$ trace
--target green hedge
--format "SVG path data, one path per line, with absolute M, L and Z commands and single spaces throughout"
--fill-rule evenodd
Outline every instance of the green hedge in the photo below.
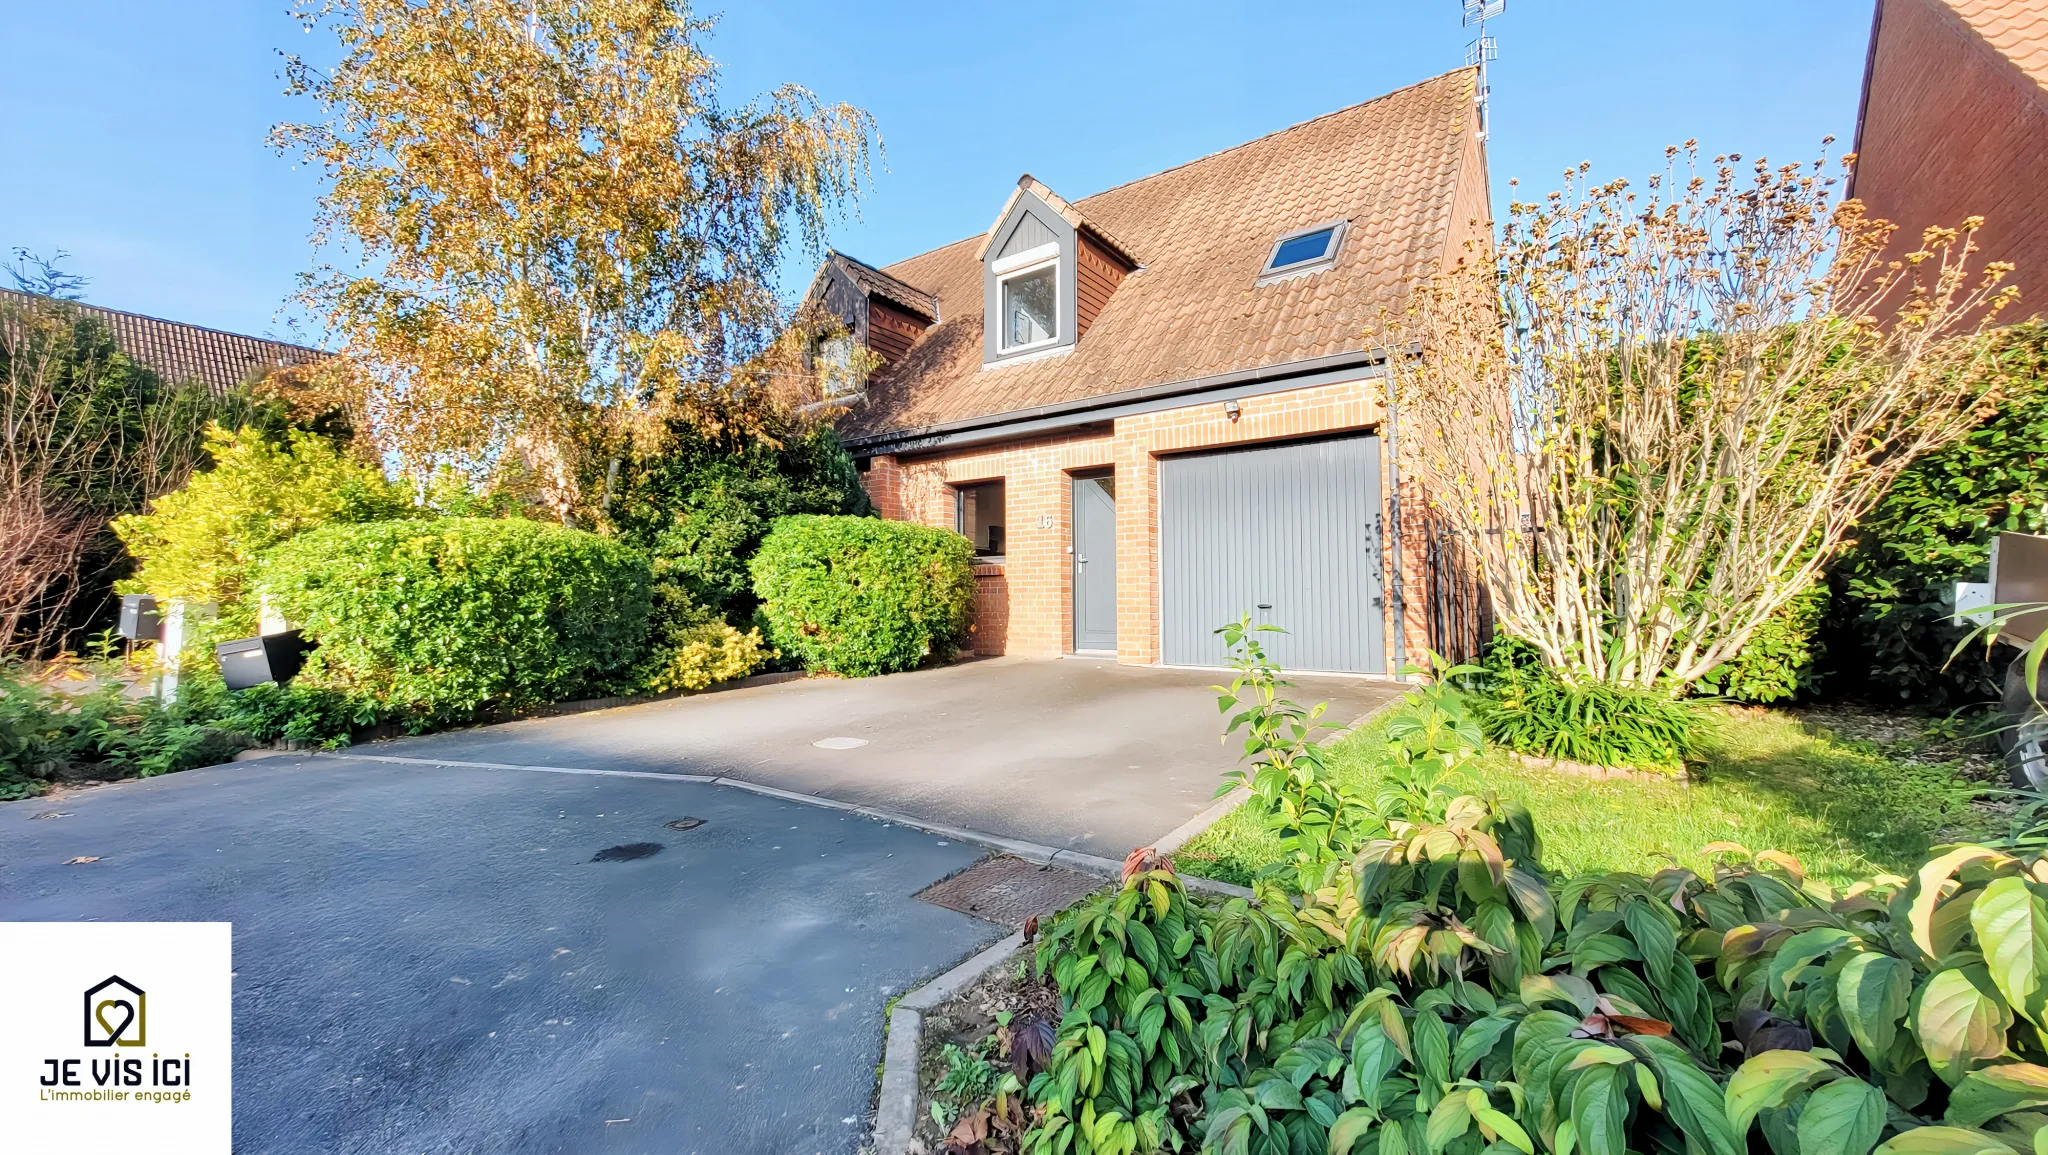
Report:
M 2048 438 L 2048 323 L 2033 321 L 2004 329 L 1998 355 L 2002 377 L 1997 410 L 1961 440 L 1912 464 L 1858 527 L 1854 545 L 1830 566 L 1831 601 L 1824 626 L 1826 687 L 1830 694 L 1946 709 L 1997 699 L 2000 675 L 1979 644 L 1949 658 L 1969 629 L 1952 621 L 1954 583 L 1986 580 L 1990 541 L 1999 532 L 2048 533 L 2048 456 L 2039 451 Z
M 964 537 L 946 530 L 864 517 L 801 515 L 778 519 L 751 563 L 754 585 L 774 646 L 801 659 L 806 666 L 850 676 L 869 676 L 914 668 L 928 658 L 943 660 L 954 655 L 971 621 L 974 595 L 971 545 Z
M 614 541 L 581 531 L 533 521 L 451 518 L 330 526 L 307 532 L 263 556 L 256 582 L 284 615 L 320 644 L 304 676 L 308 683 L 367 693 L 418 728 L 492 707 L 515 708 L 603 691 L 641 655 L 646 641 L 650 576 L 643 556 Z

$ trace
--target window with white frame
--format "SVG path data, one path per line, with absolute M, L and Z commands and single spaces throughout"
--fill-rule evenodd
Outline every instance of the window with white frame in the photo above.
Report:
M 1058 246 L 1055 241 L 993 262 L 992 271 L 997 275 L 999 308 L 998 327 L 1000 352 L 1011 353 L 1053 343 L 1059 339 Z

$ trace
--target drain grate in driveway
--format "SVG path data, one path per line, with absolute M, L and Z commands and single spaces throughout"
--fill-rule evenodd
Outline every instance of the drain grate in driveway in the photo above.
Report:
M 989 859 L 917 893 L 916 898 L 998 924 L 1021 927 L 1030 915 L 1049 915 L 1107 884 L 1105 879 L 1056 867 L 1042 867 L 1014 857 L 1005 856 Z

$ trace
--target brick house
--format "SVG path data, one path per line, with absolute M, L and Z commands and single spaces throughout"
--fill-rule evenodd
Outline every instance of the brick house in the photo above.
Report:
M 1899 243 L 1914 243 L 1928 225 L 1954 226 L 1972 214 L 1987 221 L 1978 237 L 1983 259 L 2015 262 L 2014 281 L 2026 288 L 2048 283 L 2048 212 L 2043 211 L 2042 189 L 2048 188 L 2048 9 L 2048 0 L 1877 0 L 1854 144 L 1858 159 L 1849 189 L 1876 216 L 1900 225 Z
M 1388 674 L 1458 625 L 1431 596 L 1446 584 L 1412 493 L 1400 480 L 1373 331 L 1383 308 L 1398 308 L 1410 286 L 1491 233 L 1485 158 L 1474 110 L 1475 74 L 1465 68 L 1071 203 L 1027 174 L 1007 196 L 989 231 L 877 269 L 835 252 L 818 272 L 810 294 L 883 363 L 845 403 L 838 425 L 883 516 L 956 529 L 972 539 L 978 556 L 977 651 L 1031 656 L 1100 655 L 1130 664 L 1221 665 L 1226 655 L 1213 629 L 1246 613 L 1290 631 L 1270 646 L 1286 669 Z

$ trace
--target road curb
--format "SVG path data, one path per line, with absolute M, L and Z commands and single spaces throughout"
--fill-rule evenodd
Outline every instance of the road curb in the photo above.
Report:
M 871 1143 L 876 1155 L 902 1155 L 912 1143 L 917 1113 L 922 1024 L 924 1014 L 966 989 L 996 967 L 1007 963 L 1026 946 L 1022 932 L 1016 932 L 899 998 L 891 1015 Z

